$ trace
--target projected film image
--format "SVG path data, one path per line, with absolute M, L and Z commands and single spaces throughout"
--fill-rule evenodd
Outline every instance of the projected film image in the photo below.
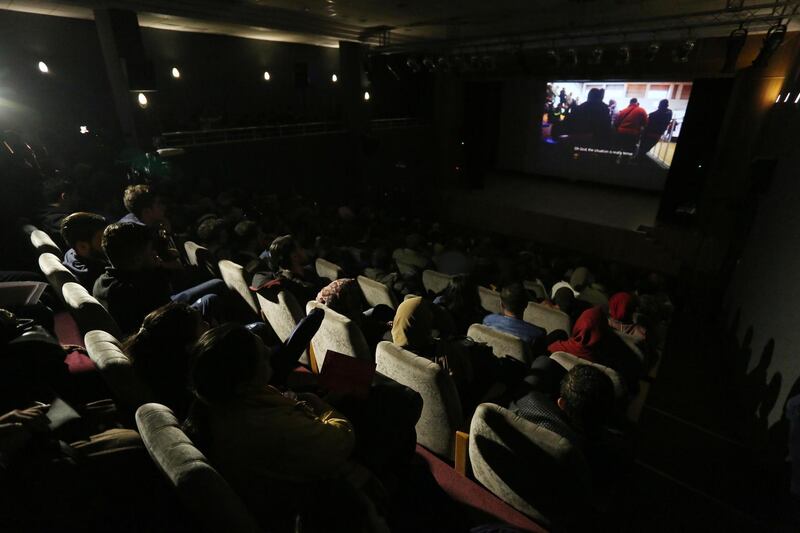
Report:
M 544 108 L 541 123 L 541 136 L 542 142 L 537 159 L 537 170 L 556 175 L 648 189 L 661 190 L 674 156 L 692 86 L 691 82 L 554 81 L 547 83 Z

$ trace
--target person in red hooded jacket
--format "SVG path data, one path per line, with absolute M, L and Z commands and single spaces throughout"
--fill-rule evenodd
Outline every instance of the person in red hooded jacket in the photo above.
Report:
M 618 136 L 618 149 L 633 153 L 643 130 L 647 124 L 648 120 L 648 114 L 639 104 L 637 98 L 632 98 L 628 107 L 619 112 L 614 123 Z
M 640 339 L 646 339 L 647 335 L 647 331 L 646 327 L 640 324 L 636 323 L 633 316 L 636 310 L 636 301 L 632 294 L 625 292 L 618 292 L 609 299 L 609 314 L 608 323 L 611 328 L 627 335 Z

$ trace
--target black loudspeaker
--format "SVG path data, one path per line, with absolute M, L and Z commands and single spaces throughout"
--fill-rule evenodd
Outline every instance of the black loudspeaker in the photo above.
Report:
M 120 59 L 123 63 L 127 76 L 130 91 L 153 91 L 157 89 L 155 81 L 155 74 L 152 62 L 148 60 L 142 40 L 136 12 L 116 9 L 109 9 L 108 14 L 116 46 Z
M 295 63 L 294 68 L 294 76 L 295 88 L 299 89 L 303 89 L 309 87 L 309 82 L 308 63 Z

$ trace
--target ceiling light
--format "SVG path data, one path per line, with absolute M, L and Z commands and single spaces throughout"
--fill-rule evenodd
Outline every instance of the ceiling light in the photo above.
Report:
M 142 108 L 146 108 L 148 104 L 148 100 L 145 94 L 140 92 L 137 97 L 138 103 Z
M 553 67 L 558 66 L 560 62 L 560 59 L 557 53 L 554 49 L 548 49 L 545 54 L 548 64 Z
M 786 97 L 784 99 L 784 103 L 788 102 L 789 99 L 791 94 L 790 92 L 787 92 Z
M 781 96 L 783 96 L 779 93 L 775 101 L 776 105 L 781 100 Z
M 173 67 L 171 71 L 171 74 L 173 78 L 178 79 L 181 77 L 181 74 L 178 68 L 177 67 Z
M 590 64 L 599 65 L 602 61 L 604 51 L 603 48 L 597 47 L 591 51 Z
M 338 78 L 337 74 L 333 73 L 331 77 L 331 81 L 334 83 L 336 83 L 338 82 Z
M 758 68 L 764 67 L 766 65 L 770 58 L 783 41 L 787 30 L 787 26 L 779 23 L 772 26 L 768 31 L 763 41 L 761 50 L 756 58 L 753 62 L 752 65 Z
M 363 95 L 363 99 L 366 101 L 369 101 L 371 97 L 370 98 L 370 93 L 367 91 L 365 91 Z
M 419 62 L 416 58 L 412 57 L 409 57 L 406 61 L 406 65 L 413 73 L 417 73 L 421 71 L 421 66 Z
M 620 46 L 617 50 L 617 65 L 626 65 L 630 63 L 631 54 L 629 46 Z
M 79 130 L 81 134 L 88 134 L 89 132 L 89 130 L 87 126 L 83 125 L 81 126 L 80 126 Z
M 567 66 L 576 66 L 578 63 L 578 59 L 577 54 L 574 48 L 568 48 L 564 53 L 564 61 Z
M 660 50 L 660 44 L 656 43 L 651 43 L 648 47 L 645 55 L 645 59 L 649 62 L 653 62 L 657 57 Z
M 422 62 L 423 66 L 430 72 L 437 70 L 437 66 L 435 62 L 429 57 L 425 57 Z
M 47 65 L 44 61 L 39 61 L 38 64 L 38 68 L 41 73 L 48 73 L 49 69 Z
M 679 46 L 673 53 L 673 61 L 681 63 L 687 63 L 692 52 L 696 45 L 696 42 L 693 40 L 687 40 Z
M 800 92 L 798 92 L 798 94 L 794 101 L 794 102 L 796 105 L 799 101 L 800 103 Z
M 266 81 L 270 81 L 271 77 L 269 71 L 265 71 L 263 75 L 264 80 Z

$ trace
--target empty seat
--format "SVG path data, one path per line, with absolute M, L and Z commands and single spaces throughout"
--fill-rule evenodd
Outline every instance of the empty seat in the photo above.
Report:
M 262 531 L 255 520 L 239 497 L 219 473 L 210 465 L 205 457 L 182 430 L 180 424 L 170 409 L 160 404 L 148 403 L 138 409 L 135 416 L 137 427 L 148 452 L 160 471 L 164 474 L 176 491 L 186 509 L 194 520 L 195 525 L 208 532 L 231 531 L 247 533 L 254 533 Z
M 141 405 L 153 400 L 154 396 L 145 384 L 139 380 L 135 373 L 130 360 L 122 350 L 121 342 L 108 332 L 100 330 L 92 330 L 85 335 L 84 342 L 89 356 L 95 364 L 118 403 L 129 409 L 131 414 Z
M 422 274 L 422 282 L 425 290 L 432 294 L 437 295 L 445 291 L 449 286 L 454 276 L 447 275 L 430 269 L 425 269 Z
M 501 302 L 500 293 L 491 289 L 479 285 L 478 289 L 478 293 L 481 306 L 483 309 L 490 313 L 501 313 Z
M 63 265 L 60 259 L 51 253 L 47 252 L 40 255 L 38 261 L 40 269 L 47 279 L 50 285 L 61 298 L 63 298 L 62 289 L 64 284 L 70 282 L 78 282 L 74 275 Z
M 523 282 L 523 286 L 526 290 L 531 292 L 535 295 L 537 299 L 542 300 L 547 298 L 547 292 L 542 282 L 537 279 L 532 281 L 527 280 Z
M 563 437 L 539 425 L 529 421 L 498 405 L 485 403 L 478 406 L 471 421 L 469 441 L 469 456 L 475 478 L 493 493 L 501 499 L 546 527 L 556 526 L 570 520 L 570 513 L 589 504 L 589 469 L 585 458 L 578 448 Z
M 324 309 L 325 315 L 323 321 L 311 342 L 315 354 L 318 371 L 322 370 L 326 353 L 330 350 L 359 359 L 372 360 L 368 345 L 358 325 L 345 316 L 330 309 L 326 306 L 314 301 L 307 302 L 306 313 L 317 307 Z
M 371 307 L 382 304 L 390 307 L 395 310 L 398 304 L 395 296 L 391 289 L 385 285 L 377 281 L 368 278 L 364 276 L 358 276 L 357 281 L 368 305 Z
M 281 290 L 275 296 L 275 301 L 272 300 L 257 292 L 257 299 L 260 306 L 264 318 L 269 324 L 278 337 L 282 342 L 286 340 L 292 332 L 300 320 L 305 316 L 302 309 L 294 296 L 289 292 L 285 290 Z M 308 354 L 304 353 L 301 358 L 300 362 L 307 365 L 310 363 Z
M 604 372 L 611 380 L 614 387 L 615 394 L 618 399 L 624 398 L 626 394 L 626 387 L 621 377 L 617 371 L 609 367 L 586 360 L 566 352 L 554 352 L 550 357 L 568 371 L 575 366 L 580 364 L 592 366 Z
M 343 275 L 343 269 L 335 264 L 322 258 L 317 258 L 315 264 L 317 275 L 322 278 L 325 278 L 331 281 L 341 278 Z
M 244 271 L 242 266 L 232 261 L 226 260 L 221 260 L 218 265 L 221 276 L 227 287 L 231 290 L 239 294 L 247 305 L 258 315 L 260 310 L 258 301 L 251 291 L 244 275 Z
M 531 323 L 545 329 L 548 334 L 556 330 L 562 330 L 569 334 L 571 331 L 571 322 L 569 316 L 565 313 L 559 310 L 551 308 L 541 304 L 530 302 L 524 312 L 523 319 L 527 322 Z
M 30 241 L 38 253 L 51 253 L 58 257 L 63 257 L 63 253 L 59 247 L 48 234 L 41 230 L 35 229 L 30 234 Z
M 451 377 L 446 370 L 437 364 L 386 341 L 378 344 L 376 352 L 377 371 L 419 393 L 423 400 L 422 413 L 416 425 L 417 441 L 431 451 L 449 459 L 454 458 L 455 432 L 460 429 L 463 422 L 463 416 L 458 393 Z
M 477 342 L 484 343 L 490 346 L 495 356 L 499 358 L 509 356 L 526 364 L 530 364 L 532 358 L 531 347 L 521 339 L 510 334 L 496 330 L 490 327 L 480 324 L 472 324 L 469 328 L 467 335 Z
M 83 286 L 76 282 L 68 282 L 63 285 L 62 290 L 63 299 L 67 305 L 81 332 L 85 334 L 92 330 L 103 330 L 118 338 L 122 336 L 119 327 L 112 316 L 108 312 Z

